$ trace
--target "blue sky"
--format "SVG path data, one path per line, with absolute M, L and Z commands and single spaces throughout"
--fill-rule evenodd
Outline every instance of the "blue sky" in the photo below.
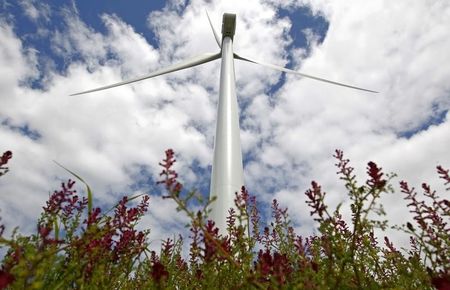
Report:
M 236 62 L 237 93 L 241 109 L 240 115 L 245 181 L 251 193 L 257 196 L 262 208 L 274 198 L 289 209 L 297 231 L 303 234 L 311 233 L 313 225 L 303 195 L 311 180 L 317 180 L 328 193 L 331 206 L 346 200 L 342 185 L 335 175 L 332 156 L 335 148 L 343 149 L 363 180 L 367 161 L 375 161 L 388 172 L 393 172 L 415 185 L 427 180 L 442 190 L 433 171 L 437 164 L 450 168 L 450 124 L 448 116 L 450 87 L 449 41 L 447 34 L 450 6 L 446 1 L 437 1 L 432 5 L 401 1 L 345 2 L 319 0 L 313 1 L 182 1 L 70 1 L 3 1 L 0 6 L 0 151 L 12 150 L 14 155 L 9 173 L 0 180 L 0 214 L 9 231 L 18 224 L 23 232 L 34 231 L 32 224 L 50 192 L 69 176 L 51 161 L 56 160 L 83 176 L 94 190 L 98 205 L 110 206 L 122 195 L 150 191 L 154 195 L 149 214 L 145 217 L 143 226 L 152 228 L 152 239 L 157 240 L 184 231 L 186 217 L 177 213 L 173 204 L 158 197 L 159 191 L 154 185 L 160 171 L 158 164 L 167 148 L 177 151 L 177 168 L 187 188 L 195 187 L 207 195 L 212 157 L 219 78 L 219 61 L 136 84 L 90 95 L 68 96 L 75 92 L 124 80 L 201 53 L 218 51 L 204 11 L 207 8 L 218 31 L 224 12 L 237 13 L 237 29 L 234 47 L 240 54 L 323 77 L 380 91 L 374 95 L 287 75 L 246 63 Z M 400 194 L 385 197 L 385 207 L 392 221 L 401 224 L 408 215 Z

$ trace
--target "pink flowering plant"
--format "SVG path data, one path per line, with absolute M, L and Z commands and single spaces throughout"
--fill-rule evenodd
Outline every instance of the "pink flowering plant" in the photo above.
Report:
M 391 226 L 382 218 L 385 214 L 379 198 L 384 194 L 393 194 L 394 188 L 391 184 L 394 175 L 385 175 L 375 163 L 369 162 L 367 166 L 367 181 L 359 185 L 348 160 L 339 149 L 334 154 L 339 177 L 344 183 L 350 201 L 351 219 L 345 220 L 341 212 L 342 204 L 331 210 L 326 203 L 326 193 L 315 180 L 305 193 L 312 218 L 317 222 L 318 227 L 315 235 L 299 236 L 295 232 L 287 211 L 275 199 L 271 204 L 271 217 L 267 223 L 262 220 L 257 201 L 244 187 L 235 196 L 236 207 L 229 210 L 226 234 L 220 233 L 213 221 L 207 219 L 209 206 L 214 200 L 205 201 L 200 193 L 184 189 L 173 166 L 176 161 L 173 150 L 167 150 L 161 165 L 162 169 L 160 182 L 165 188 L 166 194 L 162 197 L 176 203 L 178 209 L 190 218 L 190 236 L 164 240 L 158 253 L 149 249 L 150 230 L 138 231 L 137 225 L 147 210 L 150 200 L 148 195 L 124 196 L 111 210 L 104 212 L 93 204 L 91 190 L 81 177 L 69 171 L 86 186 L 86 196 L 79 196 L 73 179 L 61 184 L 61 189 L 54 192 L 44 206 L 34 234 L 21 236 L 16 229 L 9 238 L 4 236 L 4 225 L 0 226 L 0 246 L 5 253 L 0 270 L 0 289 L 441 289 L 450 289 L 450 201 L 442 197 L 427 184 L 422 184 L 421 194 L 404 181 L 400 182 L 400 191 L 408 203 L 413 219 L 405 224 Z M 409 249 L 397 248 L 387 235 L 379 241 L 375 233 L 390 227 L 410 235 Z M 450 191 L 449 171 L 438 165 L 436 172 Z M 8 170 L 5 166 L 13 155 L 7 150 L 0 159 L 1 176 Z M 182 252 L 185 238 L 189 244 L 188 253 Z M 192 210 L 192 203 L 201 205 L 199 210 Z

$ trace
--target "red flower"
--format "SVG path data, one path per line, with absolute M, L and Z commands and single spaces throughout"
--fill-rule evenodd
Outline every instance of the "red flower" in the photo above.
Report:
M 9 159 L 13 158 L 12 157 L 12 153 L 11 151 L 7 151 L 3 153 L 4 154 L 0 157 L 0 169 L 4 170 L 2 171 L 4 172 L 0 171 L 0 176 L 4 175 L 7 171 L 8 173 L 8 167 L 1 167 L 3 165 L 7 164 Z
M 441 276 L 432 278 L 432 283 L 435 288 L 439 290 L 450 290 L 450 275 L 443 275 L 445 276 Z
M 49 236 L 52 230 L 53 229 L 49 226 L 38 225 L 38 232 L 43 242 L 43 246 L 54 244 L 59 244 L 65 242 L 62 240 L 60 240 L 49 238 Z
M 0 157 L 0 166 L 4 165 L 8 163 L 8 160 L 12 158 L 12 153 L 11 151 L 7 151 L 3 153 L 2 157 Z
M 161 280 L 167 280 L 169 275 L 169 273 L 166 269 L 164 265 L 159 261 L 155 261 L 152 267 L 151 271 L 151 275 L 154 280 L 158 283 L 161 283 Z
M 305 202 L 313 209 L 310 213 L 311 215 L 318 214 L 319 218 L 314 219 L 317 220 L 321 220 L 323 217 L 324 212 L 325 212 L 327 207 L 324 203 L 324 198 L 326 193 L 321 191 L 321 186 L 319 185 L 314 181 L 311 182 L 312 188 L 307 190 L 304 194 L 310 199 Z
M 367 169 L 367 173 L 370 177 L 369 181 L 368 179 L 367 181 L 367 185 L 368 185 L 372 188 L 378 189 L 382 189 L 386 184 L 387 181 L 384 179 L 382 179 L 383 174 L 381 171 L 382 168 L 380 168 L 373 162 L 369 162 L 368 165 Z
M 4 289 L 15 280 L 14 276 L 8 272 L 7 272 L 2 269 L 1 271 L 0 269 L 0 289 Z
M 158 164 L 164 168 L 162 172 L 161 171 L 160 176 L 165 176 L 164 180 L 156 182 L 158 183 L 156 184 L 165 184 L 166 188 L 166 190 L 170 193 L 174 194 L 178 194 L 181 192 L 182 188 L 182 184 L 177 181 L 178 174 L 177 174 L 175 170 L 171 169 L 172 165 L 177 161 L 174 157 L 174 151 L 171 149 L 169 149 L 165 151 L 166 157 L 163 161 L 164 162 Z
M 205 261 L 209 262 L 213 260 L 217 252 L 217 246 L 215 242 L 219 240 L 219 236 L 218 232 L 219 230 L 216 226 L 215 228 L 215 224 L 212 220 L 208 220 L 205 230 L 207 233 L 207 235 L 203 234 L 204 238 L 204 246 L 205 244 L 204 255 Z
M 258 259 L 255 263 L 255 267 L 260 276 L 259 280 L 262 282 L 270 281 L 271 277 L 275 278 L 281 286 L 286 283 L 289 276 L 293 270 L 286 255 L 276 252 L 272 255 L 269 250 L 264 251 L 260 250 L 258 254 Z

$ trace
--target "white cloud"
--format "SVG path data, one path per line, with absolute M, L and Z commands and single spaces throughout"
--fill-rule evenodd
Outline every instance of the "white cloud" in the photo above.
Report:
M 22 7 L 23 11 L 23 12 L 31 21 L 36 22 L 40 21 L 41 19 L 45 21 L 49 21 L 50 19 L 51 14 L 51 10 L 49 5 L 44 3 L 40 3 L 34 0 L 19 0 L 18 2 L 21 7 Z
M 0 48 L 0 56 L 2 65 L 0 68 L 0 72 L 2 76 L 0 79 L 0 85 L 2 89 L 2 94 L 8 97 L 12 97 L 13 92 L 20 83 L 25 82 L 27 79 L 35 77 L 38 73 L 36 60 L 33 49 L 27 49 L 23 47 L 20 40 L 15 36 L 11 27 L 9 24 L 0 19 L 0 41 L 2 44 Z
M 278 94 L 279 102 L 270 115 L 273 137 L 267 142 L 268 146 L 261 146 L 259 164 L 272 159 L 274 147 L 289 160 L 281 167 L 286 169 L 275 176 L 281 179 L 290 172 L 292 163 L 306 163 L 309 171 L 291 180 L 291 185 L 298 185 L 298 190 L 287 191 L 283 189 L 277 190 L 275 194 L 284 205 L 288 205 L 295 221 L 309 226 L 309 212 L 305 206 L 303 193 L 309 181 L 314 179 L 322 183 L 325 190 L 330 191 L 329 199 L 333 206 L 344 199 L 342 187 L 336 185 L 338 179 L 334 174 L 333 161 L 330 157 L 334 148 L 344 149 L 360 176 L 364 177 L 366 163 L 372 159 L 388 171 L 397 172 L 402 179 L 410 180 L 417 185 L 420 180 L 430 180 L 437 184 L 434 168 L 438 162 L 450 167 L 450 156 L 444 152 L 450 144 L 447 134 L 449 121 L 445 119 L 442 124 L 432 127 L 410 139 L 396 137 L 401 133 L 421 127 L 438 113 L 449 109 L 449 85 L 447 80 L 450 76 L 450 72 L 445 51 L 450 48 L 450 42 L 443 32 L 450 24 L 449 18 L 444 16 L 449 12 L 450 6 L 441 1 L 433 5 L 423 2 L 412 4 L 406 1 L 364 3 L 356 1 L 341 3 L 326 1 L 310 1 L 312 9 L 321 11 L 330 23 L 328 32 L 323 43 L 314 47 L 310 55 L 301 65 L 305 72 L 382 91 L 376 95 L 361 93 L 291 76 Z M 387 209 L 393 222 L 403 223 L 404 219 L 396 221 L 395 216 L 409 216 L 401 195 L 397 194 L 386 198 Z M 253 182 L 272 175 L 277 171 L 249 170 Z M 267 113 L 263 111 L 256 119 L 267 118 Z
M 19 126 L 28 124 L 43 137 L 34 142 L 17 131 L 12 132 L 5 126 L 0 127 L 4 146 L 14 152 L 10 174 L 3 179 L 7 182 L 2 185 L 2 192 L 8 193 L 8 198 L 1 198 L 4 220 L 10 230 L 17 220 L 11 212 L 20 212 L 26 222 L 35 219 L 44 203 L 51 189 L 58 186 L 54 176 L 69 176 L 53 163 L 53 158 L 85 178 L 94 190 L 94 195 L 100 203 L 114 203 L 118 195 L 123 193 L 132 182 L 131 177 L 136 174 L 134 164 L 141 164 L 147 167 L 156 179 L 159 172 L 158 163 L 162 158 L 165 149 L 172 147 L 181 155 L 179 168 L 182 174 L 189 176 L 192 183 L 195 179 L 187 165 L 197 158 L 204 167 L 209 161 L 209 151 L 205 137 L 193 126 L 197 123 L 212 122 L 213 118 L 207 93 L 202 87 L 191 83 L 188 87 L 170 83 L 161 78 L 142 84 L 120 88 L 114 91 L 80 96 L 69 96 L 70 93 L 116 81 L 128 76 L 149 71 L 158 66 L 159 55 L 141 36 L 115 16 L 102 16 L 109 31 L 104 35 L 94 31 L 76 16 L 67 12 L 66 23 L 53 36 L 53 49 L 67 61 L 67 71 L 62 74 L 56 71 L 47 71 L 45 91 L 19 86 L 21 80 L 35 73 L 37 63 L 33 68 L 34 58 L 22 48 L 21 41 L 13 34 L 11 26 L 2 22 L 1 30 L 2 50 L 1 59 L 3 74 L 2 90 L 6 95 L 2 98 L 10 104 L 1 108 L 1 117 Z M 24 231 L 33 230 L 33 226 L 27 227 L 25 222 L 20 222 Z M 111 62 L 107 57 L 109 52 L 113 53 L 116 60 Z M 193 94 L 193 102 L 189 104 L 187 94 Z M 188 113 L 195 117 L 188 117 Z

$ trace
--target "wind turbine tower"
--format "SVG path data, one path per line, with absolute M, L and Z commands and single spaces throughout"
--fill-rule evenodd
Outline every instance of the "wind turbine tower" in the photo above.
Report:
M 261 62 L 234 53 L 233 46 L 233 41 L 236 25 L 236 14 L 224 13 L 222 24 L 222 39 L 214 28 L 208 14 L 208 19 L 218 46 L 221 50 L 217 53 L 207 53 L 168 67 L 157 70 L 148 75 L 93 89 L 73 94 L 71 96 L 99 91 L 140 81 L 161 75 L 203 64 L 221 58 L 221 64 L 219 98 L 213 161 L 212 166 L 210 193 L 210 199 L 216 198 L 212 204 L 209 218 L 215 222 L 221 233 L 226 233 L 226 220 L 230 208 L 235 208 L 234 201 L 235 193 L 240 191 L 244 184 L 242 155 L 240 139 L 239 118 L 239 112 L 236 91 L 235 80 L 234 59 L 240 60 L 261 65 L 273 69 L 332 84 L 349 88 L 374 93 L 378 92 L 306 74 L 279 66 Z
M 214 152 L 211 175 L 210 198 L 217 198 L 211 205 L 211 210 L 209 218 L 215 221 L 217 227 L 221 230 L 226 229 L 226 220 L 229 208 L 235 208 L 234 200 L 235 196 L 234 192 L 239 192 L 244 183 L 242 155 L 240 139 L 239 114 L 235 85 L 235 77 L 233 47 L 233 40 L 236 24 L 236 16 L 233 14 L 223 14 L 221 50 L 221 64 L 219 98 L 216 131 L 214 146 Z

